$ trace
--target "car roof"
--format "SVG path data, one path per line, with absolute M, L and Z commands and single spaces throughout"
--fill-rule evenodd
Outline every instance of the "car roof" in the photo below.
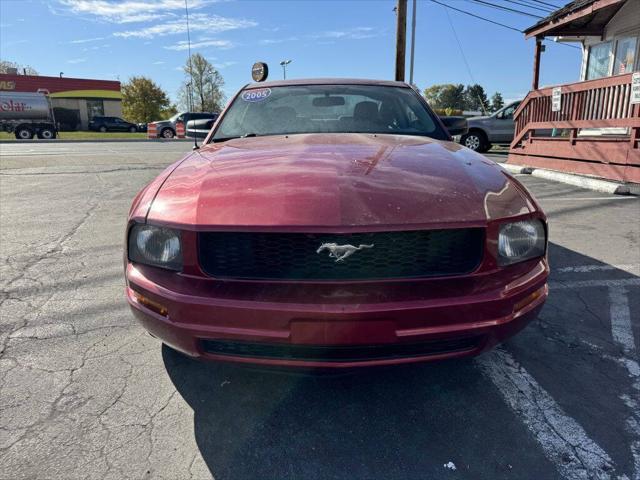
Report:
M 384 86 L 391 86 L 396 87 L 411 88 L 411 86 L 405 82 L 385 80 L 364 79 L 350 78 L 311 78 L 309 79 L 299 79 L 279 80 L 251 83 L 246 85 L 243 89 L 251 89 L 284 86 L 319 85 L 361 85 Z

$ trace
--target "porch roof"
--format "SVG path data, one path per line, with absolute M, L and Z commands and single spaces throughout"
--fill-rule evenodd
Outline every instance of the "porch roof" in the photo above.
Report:
M 574 0 L 557 10 L 524 31 L 526 38 L 552 36 L 574 36 L 603 35 L 605 27 L 627 0 Z

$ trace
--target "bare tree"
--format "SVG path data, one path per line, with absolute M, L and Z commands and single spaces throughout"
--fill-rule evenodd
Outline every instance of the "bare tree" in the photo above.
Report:
M 35 69 L 30 66 L 26 65 L 21 65 L 15 62 L 3 60 L 0 60 L 0 73 L 8 73 L 9 69 L 16 68 L 19 74 L 34 75 L 40 75 Z
M 191 55 L 191 62 L 187 61 L 184 68 L 185 74 L 185 80 L 182 85 L 178 94 L 180 107 L 188 111 L 191 107 L 191 97 L 193 100 L 193 111 L 216 112 L 221 110 L 224 104 L 225 98 L 222 89 L 224 85 L 224 79 L 216 69 L 205 57 L 198 53 Z

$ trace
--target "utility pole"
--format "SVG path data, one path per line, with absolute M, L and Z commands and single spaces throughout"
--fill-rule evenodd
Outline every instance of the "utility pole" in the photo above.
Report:
M 398 0 L 396 12 L 397 16 L 396 48 L 395 81 L 404 81 L 405 77 L 406 38 L 406 27 L 407 5 L 407 0 Z
M 544 46 L 542 43 L 542 37 L 536 37 L 536 40 L 534 52 L 534 65 L 532 85 L 532 90 L 537 90 L 539 86 L 540 68 L 541 54 L 544 50 Z
M 416 23 L 416 0 L 413 0 L 412 9 L 412 24 L 411 26 L 412 30 L 411 39 L 410 62 L 410 78 L 409 83 L 413 85 L 414 79 L 414 61 L 415 45 Z

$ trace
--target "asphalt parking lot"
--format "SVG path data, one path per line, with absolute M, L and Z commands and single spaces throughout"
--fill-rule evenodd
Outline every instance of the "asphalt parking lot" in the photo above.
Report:
M 126 215 L 133 195 L 167 165 L 192 147 L 187 143 L 120 143 L 0 144 L 0 478 L 5 479 L 277 479 L 555 479 L 640 479 L 640 368 L 637 357 L 640 334 L 640 198 L 607 195 L 527 176 L 520 177 L 545 208 L 550 220 L 550 258 L 553 270 L 548 301 L 537 322 L 500 348 L 477 359 L 370 371 L 352 375 L 315 377 L 259 371 L 192 361 L 172 353 L 146 334 L 129 313 L 123 292 L 122 245 Z

